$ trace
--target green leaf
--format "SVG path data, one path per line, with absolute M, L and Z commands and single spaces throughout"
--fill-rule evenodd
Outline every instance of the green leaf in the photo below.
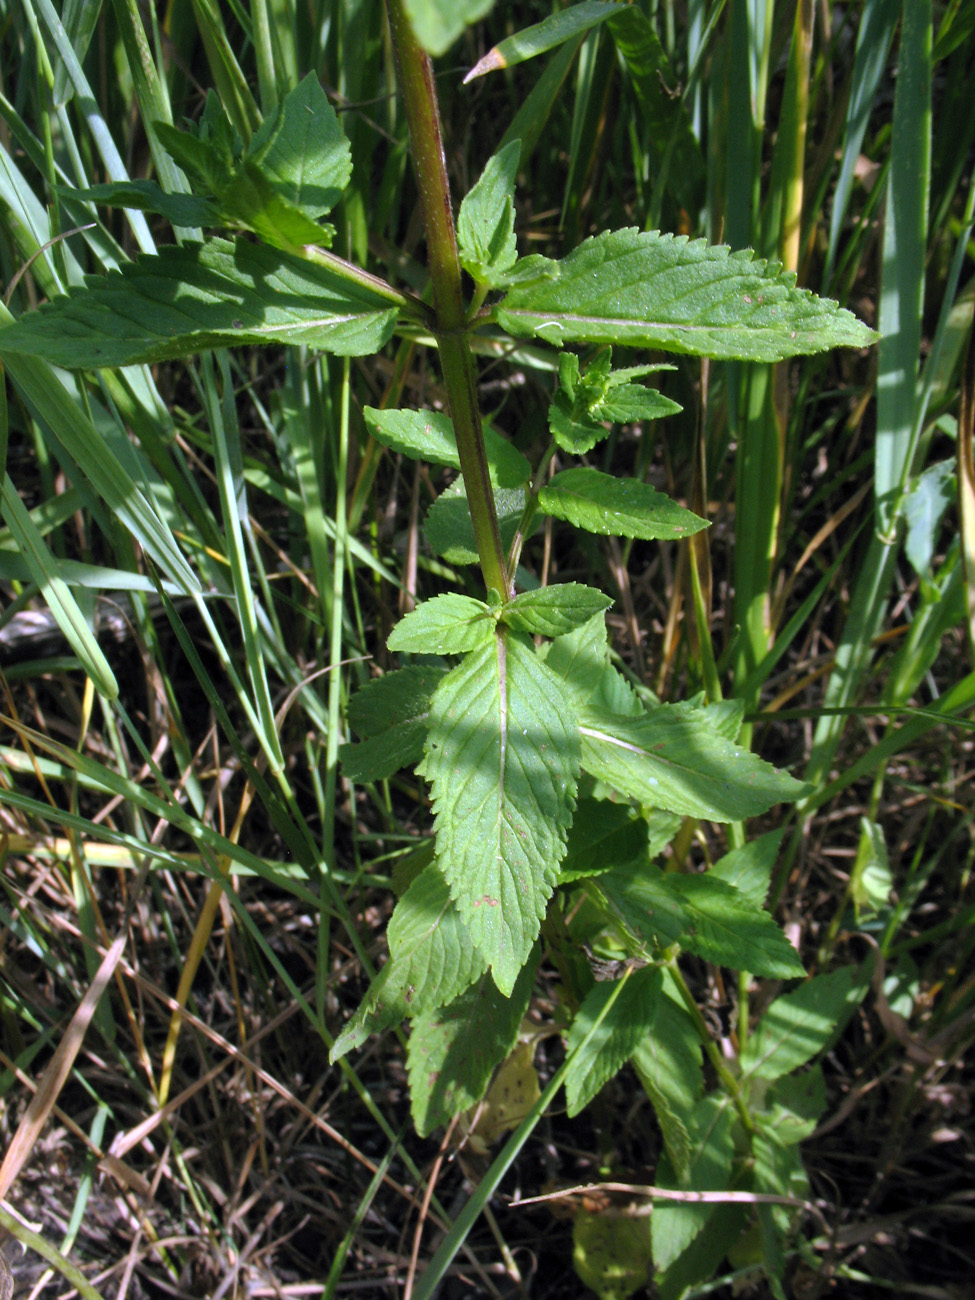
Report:
M 669 1159 L 679 1182 L 684 1183 L 689 1174 L 692 1155 L 692 1145 L 689 1130 L 690 1114 L 703 1093 L 702 1052 L 699 1036 L 686 1010 L 668 990 L 654 1001 L 646 1033 L 632 1055 L 631 1060 L 654 1108 Z M 664 985 L 666 991 L 673 987 L 669 978 Z
M 688 924 L 687 910 L 682 897 L 666 887 L 666 874 L 657 866 L 637 859 L 616 865 L 587 886 L 587 890 L 601 898 L 608 912 L 619 918 L 626 930 L 643 946 L 664 949 L 679 941 Z
M 473 939 L 490 964 L 500 991 L 508 994 L 533 945 L 556 881 L 572 816 L 578 773 L 578 730 L 560 680 L 541 662 L 531 646 L 508 634 L 469 654 L 443 681 L 434 695 L 422 771 L 432 785 L 439 862 Z
M 314 220 L 329 212 L 338 202 L 352 174 L 351 147 L 315 74 L 310 72 L 283 100 L 276 111 L 263 124 L 250 143 L 249 156 L 269 179 L 279 196 Z
M 585 33 L 626 7 L 619 4 L 609 4 L 602 0 L 585 0 L 558 12 L 502 41 L 491 49 L 465 77 L 465 84 L 492 71 L 514 66 L 554 48 Z
M 164 247 L 157 256 L 142 256 L 104 277 L 87 276 L 84 289 L 74 289 L 0 331 L 0 352 L 27 353 L 67 368 L 102 368 L 163 361 L 218 347 L 273 343 L 301 344 L 342 355 L 362 355 L 376 352 L 390 336 L 396 320 L 398 295 L 361 284 L 344 272 L 339 261 L 313 262 L 250 241 L 213 239 L 206 243 Z
M 612 349 L 607 349 L 593 360 L 584 374 L 580 372 L 579 359 L 574 353 L 562 352 L 559 356 L 559 385 L 549 409 L 549 427 L 557 444 L 571 454 L 583 454 L 608 435 L 607 423 L 626 423 L 665 417 L 680 410 L 680 406 L 655 391 L 628 381 L 637 375 L 648 373 L 658 367 L 632 368 L 615 372 L 611 370 Z
M 437 686 L 446 674 L 446 669 L 411 665 L 398 671 L 385 674 L 362 687 L 350 701 L 347 714 L 349 725 L 363 737 L 362 743 L 341 745 L 338 753 L 348 780 L 361 782 L 385 779 L 402 768 L 421 761 L 430 703 Z
M 516 1042 L 522 1018 L 529 1004 L 537 960 L 533 958 L 523 967 L 509 996 L 503 995 L 487 975 L 450 1003 L 414 1019 L 408 1047 L 408 1067 L 412 1113 L 418 1134 L 424 1136 L 482 1098 L 494 1069 L 509 1053 Z
M 496 311 L 501 326 L 518 337 L 538 335 L 558 347 L 569 341 L 623 344 L 716 358 L 770 362 L 841 346 L 866 346 L 877 336 L 848 312 L 795 286 L 795 275 L 758 259 L 750 252 L 630 228 L 589 238 L 561 262 L 551 264 L 549 277 L 514 285 Z
M 644 709 L 629 682 L 611 665 L 605 618 L 600 614 L 575 631 L 560 637 L 548 649 L 545 662 L 564 681 L 577 709 L 581 711 L 590 706 L 601 709 L 608 713 L 640 718 L 644 717 Z
M 722 880 L 735 888 L 750 902 L 759 907 L 763 907 L 768 891 L 772 871 L 784 833 L 784 827 L 752 840 L 728 853 L 712 866 L 708 873 L 709 878 Z
M 391 410 L 382 411 L 366 406 L 362 412 L 371 433 L 382 445 L 411 458 L 460 470 L 461 466 L 452 421 L 446 414 L 430 411 Z M 488 462 L 493 484 L 502 488 L 520 488 L 531 478 L 531 467 L 526 458 L 504 437 L 488 425 L 483 431 Z
M 484 973 L 487 965 L 475 948 L 455 906 L 443 876 L 435 863 L 419 875 L 397 904 L 388 928 L 390 958 L 371 985 L 358 1009 L 340 1033 L 330 1053 L 331 1063 L 363 1044 L 368 1037 L 411 1016 L 426 1014 L 457 997 Z
M 795 1145 L 812 1135 L 827 1106 L 826 1085 L 821 1066 L 817 1063 L 800 1074 L 788 1075 L 778 1080 L 769 1091 L 767 1082 L 752 1075 L 753 1091 L 758 1093 L 761 1106 L 760 1122 L 762 1130 L 772 1136 L 779 1145 Z
M 59 193 L 69 198 L 100 203 L 106 206 L 142 210 L 161 216 L 175 226 L 190 228 L 216 225 L 219 220 L 219 208 L 208 199 L 184 193 L 166 193 L 157 182 L 147 180 L 110 182 L 83 189 L 59 188 Z
M 516 241 L 514 233 L 514 191 L 522 143 L 515 139 L 490 159 L 478 181 L 462 201 L 457 226 L 460 261 L 476 282 L 490 286 L 496 283 L 498 277 L 511 269 L 517 260 Z
M 806 786 L 718 734 L 710 724 L 707 709 L 684 710 L 679 706 L 659 705 L 641 719 L 614 716 L 590 705 L 581 714 L 582 764 L 586 771 L 640 802 L 689 816 L 722 822 L 740 820 L 763 813 L 776 802 L 794 800 L 804 795 Z
M 568 521 L 577 527 L 596 534 L 647 539 L 667 539 L 687 537 L 708 526 L 707 522 L 679 505 L 647 484 L 635 479 L 618 478 L 587 467 L 577 467 L 558 472 L 538 494 L 538 506 L 544 513 Z
M 758 1132 L 752 1136 L 753 1184 L 755 1192 L 805 1200 L 809 1195 L 809 1184 L 798 1145 L 785 1147 Z M 785 1243 L 796 1212 L 788 1206 L 760 1203 L 756 1206 L 765 1271 L 777 1300 L 785 1300 L 785 1292 L 782 1285 L 785 1266 Z
M 443 54 L 468 25 L 485 16 L 494 5 L 494 0 L 402 0 L 418 41 L 431 54 L 437 56 Z
M 749 1038 L 741 1060 L 742 1075 L 773 1080 L 790 1073 L 823 1051 L 839 1032 L 869 987 L 863 968 L 845 967 L 831 973 L 814 977 L 792 992 L 776 999 L 767 1010 Z
M 497 626 L 493 613 L 484 602 L 456 592 L 443 594 L 423 602 L 397 623 L 387 639 L 387 646 L 391 651 L 433 654 L 461 653 L 492 644 Z
M 655 1000 L 662 997 L 662 974 L 657 968 L 647 968 L 628 971 L 620 980 L 610 983 L 596 983 L 585 998 L 572 1023 L 567 1042 L 569 1064 L 565 1078 L 567 1108 L 570 1118 L 578 1114 L 622 1067 L 633 1053 L 648 1030 Z
M 679 939 L 683 947 L 716 964 L 738 970 L 743 969 L 771 978 L 799 978 L 806 972 L 798 955 L 772 917 L 749 901 L 732 886 L 707 874 L 701 875 L 665 874 L 663 885 L 683 900 L 686 910 L 687 924 Z
M 463 479 L 461 477 L 437 498 L 428 512 L 424 524 L 424 532 L 431 549 L 450 563 L 458 565 L 477 563 L 479 559 Z M 494 494 L 503 549 L 508 550 L 524 515 L 528 495 L 524 488 L 512 489 L 498 489 Z
M 582 584 L 568 583 L 550 586 L 520 593 L 502 606 L 500 616 L 502 621 L 514 629 L 523 632 L 557 637 L 581 626 L 613 604 L 612 599 L 603 593 Z
M 635 815 L 629 806 L 590 798 L 580 798 L 568 837 L 566 854 L 561 864 L 559 880 L 563 883 L 603 873 L 616 865 L 633 861 L 646 854 L 647 836 L 647 822 Z
M 734 1113 L 729 1098 L 712 1094 L 699 1102 L 691 1114 L 690 1123 L 694 1152 L 685 1182 L 685 1186 L 695 1191 L 720 1191 L 728 1188 L 734 1151 L 733 1134 Z M 666 1270 L 699 1235 L 717 1208 L 715 1203 L 658 1201 L 651 1217 L 654 1261 L 658 1269 Z M 678 1190 L 678 1182 L 666 1156 L 658 1164 L 655 1181 L 662 1187 Z
M 9 474 L 3 473 L 1 499 L 4 515 L 12 537 L 27 565 L 31 574 L 63 634 L 99 693 L 109 700 L 117 699 L 119 691 L 118 684 L 110 667 L 69 588 L 58 572 L 56 559 L 49 551 L 43 537 L 20 498 Z

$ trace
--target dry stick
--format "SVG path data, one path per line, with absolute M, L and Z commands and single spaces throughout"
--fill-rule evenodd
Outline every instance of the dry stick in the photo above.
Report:
M 830 1228 L 820 1208 L 812 1202 L 776 1194 L 729 1190 L 723 1191 L 687 1191 L 665 1188 L 652 1185 L 635 1185 L 613 1182 L 585 1184 L 561 1189 L 557 1191 L 509 1202 L 510 1209 L 576 1195 L 600 1191 L 622 1193 L 637 1197 L 685 1203 L 711 1203 L 772 1204 L 803 1210 L 816 1218 L 825 1236 L 831 1237 Z

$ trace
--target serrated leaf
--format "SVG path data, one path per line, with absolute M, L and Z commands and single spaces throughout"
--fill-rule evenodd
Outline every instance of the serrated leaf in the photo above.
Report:
M 548 649 L 545 662 L 565 683 L 578 710 L 588 707 L 599 708 L 611 714 L 640 718 L 644 717 L 644 709 L 629 683 L 610 663 L 605 617 L 596 616 L 581 628 L 557 639 Z
M 489 286 L 494 284 L 499 276 L 511 269 L 517 260 L 516 242 L 514 232 L 514 191 L 521 150 L 521 142 L 515 139 L 490 159 L 478 181 L 462 201 L 457 226 L 460 262 L 476 281 Z
M 472 943 L 436 863 L 423 870 L 396 905 L 388 930 L 390 959 L 371 985 L 355 1014 L 342 1029 L 330 1053 L 331 1063 L 364 1043 L 372 1035 L 411 1016 L 427 1014 L 461 994 L 484 973 L 487 965 Z
M 408 457 L 460 470 L 460 461 L 452 421 L 446 414 L 432 411 L 379 410 L 367 406 L 362 411 L 371 434 L 383 445 Z M 487 457 L 493 483 L 500 488 L 521 488 L 531 478 L 531 464 L 509 441 L 490 426 L 483 429 Z
M 514 285 L 496 311 L 501 326 L 518 337 L 539 336 L 559 347 L 569 341 L 622 344 L 715 358 L 771 362 L 841 346 L 866 346 L 877 337 L 848 311 L 795 286 L 795 275 L 758 259 L 748 250 L 733 252 L 726 247 L 632 228 L 602 234 L 587 240 L 562 261 L 552 265 L 550 278 Z
M 572 816 L 578 773 L 578 732 L 573 712 L 558 679 L 528 645 L 510 633 L 469 654 L 443 681 L 434 695 L 422 771 L 432 785 L 439 862 L 461 913 L 502 992 L 509 993 L 535 941 L 549 897 L 554 890 Z
M 460 565 L 478 563 L 478 555 L 463 478 L 459 478 L 437 498 L 428 511 L 424 524 L 424 533 L 432 550 L 452 564 Z M 507 551 L 522 520 L 527 502 L 527 494 L 524 488 L 512 489 L 499 489 L 494 493 L 502 546 Z
M 629 806 L 590 798 L 581 798 L 578 803 L 568 837 L 566 854 L 561 864 L 559 878 L 562 883 L 600 874 L 619 864 L 630 862 L 646 854 L 647 824 L 642 818 L 636 817 Z
M 734 887 L 750 902 L 759 907 L 763 907 L 768 891 L 772 871 L 784 833 L 783 827 L 754 839 L 724 855 L 708 872 L 709 877 L 722 880 Z
M 814 977 L 793 991 L 776 999 L 767 1010 L 749 1038 L 741 1060 L 742 1075 L 773 1080 L 790 1073 L 824 1050 L 840 1031 L 864 995 L 868 984 L 863 968 L 845 967 L 831 973 Z
M 386 641 L 390 651 L 435 654 L 464 653 L 490 644 L 494 641 L 497 624 L 490 608 L 483 602 L 459 593 L 454 592 L 439 595 L 421 603 L 396 624 Z
M 621 1068 L 634 1052 L 647 1031 L 655 998 L 662 997 L 662 973 L 654 967 L 628 971 L 620 980 L 610 983 L 596 983 L 586 996 L 573 1021 L 567 1040 L 569 1058 L 565 1081 L 567 1110 L 570 1117 L 577 1115 Z
M 786 1147 L 768 1138 L 759 1131 L 752 1136 L 753 1182 L 755 1192 L 805 1200 L 809 1195 L 809 1184 L 799 1148 L 795 1145 Z M 796 1212 L 788 1206 L 760 1203 L 756 1207 L 759 1225 L 764 1267 L 774 1295 L 780 1300 L 785 1300 L 785 1292 L 782 1285 L 785 1265 L 785 1242 Z
M 687 911 L 683 899 L 667 887 L 665 873 L 657 866 L 636 860 L 614 866 L 586 889 L 596 891 L 603 900 L 608 911 L 619 918 L 625 927 L 640 943 L 665 949 L 678 941 L 688 924 Z
M 688 537 L 708 526 L 707 522 L 679 505 L 647 484 L 635 479 L 618 478 L 587 467 L 577 467 L 558 472 L 538 494 L 539 509 L 551 516 L 569 521 L 577 527 L 599 535 L 621 536 L 645 539 L 667 539 Z
M 121 182 L 110 182 L 79 190 L 59 187 L 59 192 L 70 198 L 103 204 L 107 206 L 139 210 L 159 215 L 175 226 L 192 228 L 218 224 L 220 211 L 213 202 L 205 198 L 183 193 L 167 193 L 157 182 L 146 180 Z
M 426 733 L 428 712 L 434 690 L 446 673 L 446 669 L 411 665 L 406 668 L 389 673 L 366 684 L 351 699 L 347 713 L 349 725 L 364 738 L 362 742 L 340 746 L 339 755 L 345 776 L 352 781 L 373 781 L 387 778 L 402 768 L 420 761 Z
M 544 53 L 589 30 L 626 6 L 605 3 L 605 0 L 584 0 L 567 9 L 554 14 L 502 41 L 491 49 L 465 77 L 465 84 L 492 71 L 510 67 Z
M 424 1137 L 439 1125 L 445 1124 L 456 1114 L 477 1102 L 483 1095 L 495 1067 L 508 1055 L 515 1043 L 531 994 L 537 961 L 533 958 L 523 967 L 508 997 L 502 994 L 487 974 L 449 1004 L 414 1018 L 408 1049 L 408 1068 L 412 1113 L 417 1132 Z
M 637 376 L 648 373 L 659 367 L 631 367 L 614 373 L 611 367 L 612 349 L 607 349 L 595 357 L 582 375 L 579 360 L 573 353 L 561 352 L 559 356 L 559 385 L 549 409 L 549 428 L 557 444 L 571 454 L 583 454 L 608 435 L 608 424 L 633 422 L 659 418 L 678 412 L 681 408 L 658 392 L 628 381 Z
M 690 1116 L 703 1091 L 702 1052 L 699 1036 L 686 1010 L 666 991 L 654 1003 L 646 1034 L 633 1053 L 631 1060 L 649 1096 L 659 1123 L 667 1152 L 679 1183 L 684 1183 L 689 1173 L 692 1151 L 689 1129 Z
M 558 637 L 586 624 L 591 619 L 611 606 L 613 602 L 611 598 L 593 588 L 577 583 L 565 583 L 520 593 L 503 605 L 500 616 L 503 622 L 517 631 Z
M 443 54 L 468 25 L 485 16 L 494 5 L 494 0 L 403 0 L 404 6 L 418 40 L 429 53 L 435 56 Z
M 261 168 L 281 197 L 314 220 L 333 210 L 348 183 L 352 172 L 351 147 L 315 74 L 309 73 L 281 102 L 275 114 L 264 122 L 251 141 L 249 155 Z
M 772 917 L 749 901 L 732 886 L 706 873 L 702 875 L 666 874 L 663 886 L 680 896 L 685 906 L 687 921 L 680 938 L 682 946 L 711 962 L 737 970 L 745 970 L 772 978 L 800 978 L 805 972 L 800 958 Z
M 660 705 L 640 719 L 608 715 L 591 705 L 581 712 L 582 768 L 621 792 L 642 802 L 688 816 L 722 822 L 740 820 L 763 813 L 776 802 L 794 800 L 802 796 L 807 787 L 714 731 L 708 721 L 708 709 L 682 710 L 680 706 Z
M 392 334 L 398 310 L 393 290 L 386 295 L 349 279 L 338 267 L 309 261 L 249 240 L 217 240 L 164 247 L 157 255 L 140 257 L 106 276 L 86 276 L 84 289 L 74 289 L 0 331 L 0 351 L 36 355 L 65 368 L 102 368 L 163 361 L 218 347 L 270 343 L 306 345 L 341 355 L 362 355 L 376 352 Z
M 729 1185 L 734 1150 L 733 1133 L 734 1112 L 728 1097 L 712 1094 L 699 1102 L 690 1115 L 690 1126 L 694 1152 L 688 1168 L 686 1186 L 696 1191 L 724 1191 Z M 651 1217 L 654 1261 L 658 1269 L 666 1270 L 699 1235 L 717 1208 L 716 1203 L 657 1201 Z M 677 1190 L 680 1186 L 666 1156 L 659 1162 L 655 1180 L 660 1186 Z

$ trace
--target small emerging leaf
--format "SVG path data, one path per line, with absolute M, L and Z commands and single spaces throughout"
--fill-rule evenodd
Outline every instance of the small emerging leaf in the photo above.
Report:
M 795 286 L 795 274 L 755 258 L 751 251 L 732 252 L 729 248 L 633 228 L 609 232 L 586 240 L 563 261 L 550 264 L 550 276 L 514 285 L 496 311 L 501 326 L 519 337 L 537 335 L 558 346 L 570 341 L 622 344 L 715 358 L 770 362 L 844 346 L 866 346 L 877 337 L 848 311 Z
M 681 407 L 656 391 L 629 381 L 635 377 L 649 372 L 656 367 L 639 367 L 613 372 L 611 368 L 612 350 L 608 348 L 594 359 L 584 374 L 580 370 L 579 359 L 573 353 L 563 352 L 559 354 L 559 387 L 549 408 L 549 427 L 557 444 L 571 454 L 583 454 L 608 435 L 608 424 L 633 422 L 661 418 L 680 411 Z
M 612 605 L 612 599 L 590 587 L 576 583 L 566 583 L 520 593 L 504 605 L 501 611 L 501 620 L 513 629 L 531 634 L 539 634 L 554 637 L 569 633 Z
M 578 527 L 595 534 L 644 539 L 667 539 L 688 537 L 708 526 L 707 522 L 647 484 L 635 479 L 618 478 L 587 467 L 577 467 L 558 472 L 539 493 L 538 506 L 545 514 L 568 521 Z
M 517 259 L 516 242 L 514 232 L 514 190 L 522 143 L 516 139 L 490 159 L 477 183 L 462 201 L 457 226 L 460 261 L 477 283 L 493 286 L 498 277 L 512 268 Z

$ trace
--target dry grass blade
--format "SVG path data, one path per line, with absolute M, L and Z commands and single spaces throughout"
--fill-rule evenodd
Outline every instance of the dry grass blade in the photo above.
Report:
M 69 1075 L 97 1006 L 114 974 L 122 955 L 127 936 L 123 933 L 113 943 L 105 954 L 92 982 L 75 1011 L 55 1052 L 44 1072 L 0 1166 L 0 1201 L 4 1198 L 30 1155 Z

